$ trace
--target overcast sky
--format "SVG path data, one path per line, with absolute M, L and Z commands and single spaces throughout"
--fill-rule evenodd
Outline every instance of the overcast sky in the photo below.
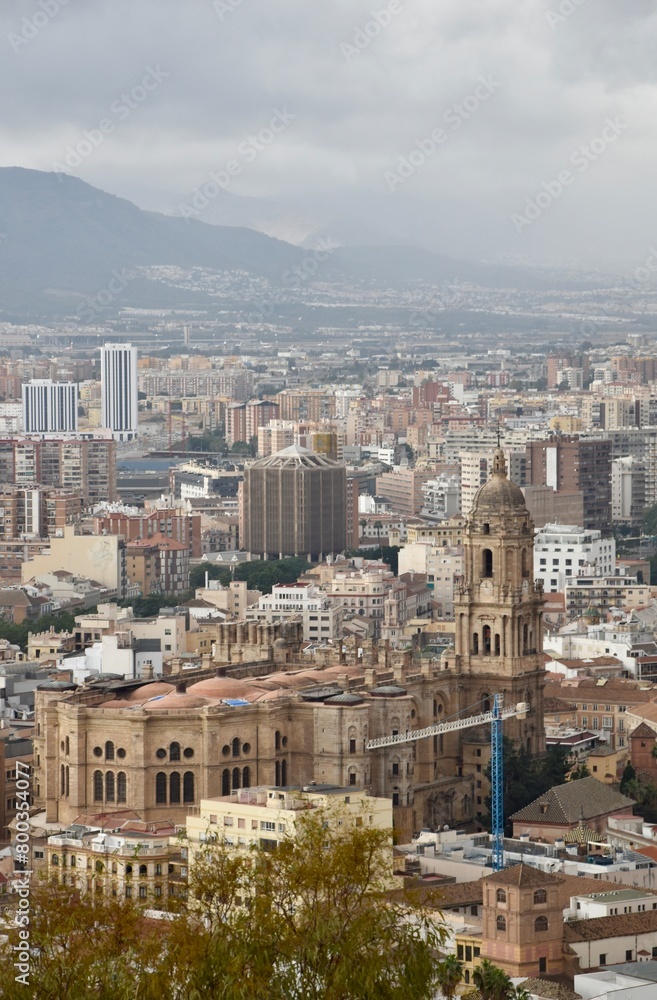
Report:
M 0 124 L 0 163 L 49 170 L 82 142 L 80 162 L 69 172 L 147 208 L 175 211 L 190 203 L 194 190 L 233 162 L 226 189 L 233 195 L 272 201 L 277 224 L 303 236 L 313 230 L 352 240 L 417 243 L 453 256 L 579 262 L 601 257 L 625 266 L 642 264 L 657 244 L 657 9 L 654 0 L 314 0 L 70 0 L 5 0 L 0 9 L 0 70 L 5 96 Z M 107 129 L 90 153 L 83 133 L 103 123 Z M 197 218 L 214 219 L 220 201 L 213 196 Z

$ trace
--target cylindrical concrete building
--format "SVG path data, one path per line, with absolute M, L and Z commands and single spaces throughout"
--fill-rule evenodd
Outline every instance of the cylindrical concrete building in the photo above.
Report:
M 258 461 L 245 470 L 241 506 L 241 539 L 243 548 L 264 558 L 275 559 L 295 555 L 318 561 L 330 554 L 343 551 L 346 544 L 346 470 L 342 465 L 298 446 L 294 445 Z

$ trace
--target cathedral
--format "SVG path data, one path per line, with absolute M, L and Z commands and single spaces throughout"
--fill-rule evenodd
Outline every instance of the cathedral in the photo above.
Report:
M 534 755 L 544 754 L 542 624 L 543 594 L 533 580 L 533 525 L 520 489 L 507 478 L 503 451 L 497 449 L 491 479 L 478 490 L 464 530 L 464 576 L 454 586 L 454 642 L 439 657 L 422 655 L 421 650 L 390 650 L 386 644 L 345 642 L 318 649 L 310 658 L 303 650 L 301 626 L 291 623 L 272 627 L 240 622 L 219 625 L 220 642 L 198 670 L 179 670 L 156 680 L 128 680 L 100 675 L 80 685 L 49 680 L 36 689 L 35 806 L 45 809 L 48 821 L 70 823 L 80 816 L 129 811 L 150 822 L 163 818 L 180 824 L 199 802 L 247 786 L 328 784 L 362 787 L 392 800 L 395 825 L 404 839 L 423 827 L 438 828 L 448 824 L 481 828 L 488 788 L 485 772 L 490 756 L 490 727 L 480 726 L 368 751 L 370 739 L 424 728 L 490 708 L 495 694 L 501 694 L 507 706 L 523 701 L 530 705 L 526 718 L 505 720 L 503 733 Z

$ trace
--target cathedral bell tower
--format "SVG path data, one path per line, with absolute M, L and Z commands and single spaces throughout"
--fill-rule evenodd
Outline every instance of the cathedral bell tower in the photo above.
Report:
M 520 488 L 507 477 L 504 453 L 499 445 L 494 455 L 492 478 L 477 491 L 464 530 L 464 576 L 456 585 L 454 599 L 455 638 L 454 671 L 460 675 L 463 705 L 492 707 L 493 694 L 502 693 L 506 707 L 521 701 L 529 703 L 529 714 L 525 720 L 509 719 L 504 723 L 504 733 L 517 744 L 521 742 L 533 756 L 545 752 L 543 713 L 544 663 L 542 654 L 543 640 L 542 614 L 544 601 L 542 587 L 533 580 L 534 526 Z

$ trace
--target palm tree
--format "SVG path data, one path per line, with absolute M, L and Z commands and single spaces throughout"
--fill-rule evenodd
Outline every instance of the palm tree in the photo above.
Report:
M 473 984 L 479 990 L 482 1000 L 512 1000 L 515 996 L 515 989 L 509 976 L 489 960 L 484 958 L 473 973 Z
M 453 953 L 437 964 L 437 980 L 441 991 L 445 1000 L 453 1000 L 457 988 L 463 977 L 463 966 Z
M 379 520 L 378 520 L 374 522 L 373 526 L 377 531 L 377 536 L 380 540 L 381 535 L 381 531 L 383 527 L 383 523 Z
M 360 537 L 363 538 L 364 536 L 365 528 L 367 524 L 367 523 L 366 519 L 360 519 L 359 522 L 360 527 L 361 531 Z

